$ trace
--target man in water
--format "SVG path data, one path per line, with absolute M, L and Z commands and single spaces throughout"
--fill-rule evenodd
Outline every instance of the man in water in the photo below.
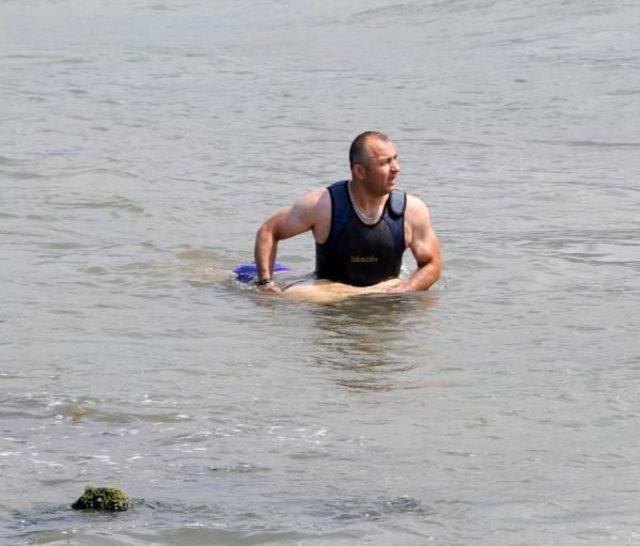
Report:
M 284 290 L 272 278 L 278 242 L 311 230 L 316 243 L 316 273 L 318 280 L 311 286 L 329 288 L 342 294 L 385 292 L 404 292 L 425 290 L 438 280 L 441 272 L 441 256 L 437 237 L 431 225 L 428 208 L 421 200 L 397 189 L 397 178 L 400 168 L 394 144 L 385 134 L 369 130 L 355 138 L 350 149 L 351 180 L 338 182 L 326 188 L 315 189 L 304 195 L 292 205 L 280 209 L 261 226 L 256 235 L 255 256 L 259 280 L 256 284 L 264 292 L 280 293 Z M 403 281 L 398 278 L 404 250 L 409 247 L 417 263 L 417 270 Z M 287 291 L 299 289 L 298 284 Z

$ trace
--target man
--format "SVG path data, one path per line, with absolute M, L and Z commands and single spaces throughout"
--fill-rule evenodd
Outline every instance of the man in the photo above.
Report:
M 340 283 L 342 293 L 401 292 L 425 290 L 439 279 L 441 268 L 441 259 L 438 241 L 430 221 L 429 211 L 421 200 L 396 189 L 400 168 L 394 144 L 385 134 L 369 130 L 355 138 L 350 149 L 351 180 L 338 182 L 327 188 L 316 189 L 304 195 L 293 204 L 279 210 L 261 226 L 256 235 L 255 258 L 259 278 L 257 285 L 264 292 L 280 293 L 284 290 L 272 278 L 278 241 L 312 230 L 316 245 L 316 284 Z M 411 249 L 417 263 L 417 270 L 406 279 L 398 280 L 403 253 L 406 247 Z

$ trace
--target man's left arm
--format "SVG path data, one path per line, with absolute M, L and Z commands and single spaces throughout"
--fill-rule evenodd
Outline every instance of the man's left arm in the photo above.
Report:
M 440 276 L 442 267 L 441 254 L 438 240 L 435 232 L 432 227 L 428 207 L 419 199 L 412 196 L 407 196 L 407 205 L 405 213 L 405 222 L 408 228 L 405 233 L 408 238 L 408 245 L 416 261 L 418 269 L 409 277 L 393 288 L 390 292 L 424 291 L 437 281 Z

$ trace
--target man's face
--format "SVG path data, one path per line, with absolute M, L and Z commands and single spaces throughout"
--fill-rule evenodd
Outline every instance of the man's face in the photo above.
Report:
M 364 183 L 368 190 L 379 195 L 385 195 L 397 187 L 396 179 L 400 169 L 397 152 L 392 142 L 371 138 L 366 142 L 367 160 L 364 166 Z

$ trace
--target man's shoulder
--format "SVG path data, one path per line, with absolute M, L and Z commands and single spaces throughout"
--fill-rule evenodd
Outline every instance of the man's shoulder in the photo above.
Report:
M 310 204 L 317 203 L 321 201 L 329 198 L 329 193 L 328 188 L 324 187 L 318 187 L 308 191 L 299 198 Z
M 411 194 L 406 194 L 407 204 L 406 202 L 405 217 L 409 220 L 418 222 L 425 221 L 429 222 L 429 210 L 423 199 Z
M 308 213 L 312 213 L 320 211 L 330 206 L 330 197 L 327 187 L 323 188 L 315 188 L 302 195 L 296 202 L 294 206 L 303 209 Z
M 407 204 L 407 208 L 411 207 L 413 209 L 427 209 L 426 203 L 420 198 L 412 194 L 406 193 Z

